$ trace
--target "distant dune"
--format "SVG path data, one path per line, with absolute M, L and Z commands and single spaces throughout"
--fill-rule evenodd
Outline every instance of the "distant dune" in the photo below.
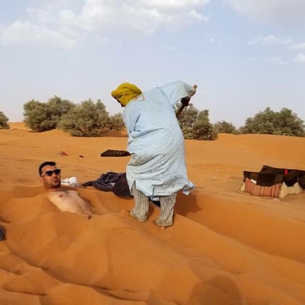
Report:
M 173 226 L 165 230 L 158 229 L 152 222 L 158 215 L 158 207 L 151 205 L 148 222 L 140 223 L 120 211 L 132 209 L 133 200 L 119 198 L 111 192 L 105 192 L 89 187 L 79 187 L 78 191 L 97 211 L 90 221 L 79 215 L 60 212 L 48 201 L 38 180 L 38 166 L 44 161 L 53 159 L 62 170 L 62 178 L 75 176 L 81 184 L 110 171 L 125 172 L 129 157 L 99 157 L 107 149 L 126 150 L 127 138 L 125 133 L 112 133 L 102 138 L 76 138 L 57 130 L 40 133 L 32 132 L 21 123 L 10 123 L 10 130 L 0 130 L 0 223 L 7 231 L 6 241 L 0 241 L 0 304 L 96 305 L 105 304 L 123 305 L 127 304 L 244 305 L 305 305 L 305 193 L 287 196 L 282 200 L 252 196 L 239 191 L 242 182 L 244 170 L 257 171 L 265 164 L 275 167 L 305 169 L 305 138 L 262 135 L 238 135 L 220 134 L 217 141 L 207 141 L 185 140 L 189 179 L 196 185 L 196 189 L 188 196 L 179 193 L 175 211 L 175 221 Z M 60 151 L 66 152 L 69 156 L 61 156 Z

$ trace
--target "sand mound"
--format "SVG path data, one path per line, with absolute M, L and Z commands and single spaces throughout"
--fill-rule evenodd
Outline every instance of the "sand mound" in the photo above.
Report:
M 259 170 L 264 163 L 272 166 L 304 169 L 305 139 L 298 138 L 256 135 L 220 135 L 220 139 L 214 142 L 186 141 L 189 177 L 198 187 L 188 196 L 178 194 L 174 226 L 165 230 L 158 229 L 152 222 L 158 215 L 159 208 L 151 204 L 148 221 L 142 224 L 120 211 L 132 209 L 133 200 L 122 199 L 109 192 L 103 192 L 90 187 L 77 189 L 82 197 L 95 208 L 96 214 L 89 220 L 80 215 L 60 212 L 48 201 L 38 181 L 37 170 L 40 163 L 46 160 L 54 160 L 62 170 L 62 178 L 74 176 L 81 182 L 92 180 L 109 171 L 124 172 L 129 157 L 113 158 L 101 158 L 99 154 L 107 149 L 126 150 L 126 137 L 84 138 L 73 138 L 57 131 L 36 134 L 16 125 L 14 130 L 0 130 L 0 144 L 2 156 L 0 163 L 0 225 L 4 226 L 7 232 L 6 240 L 0 242 L 0 304 L 91 304 L 197 304 L 226 305 L 245 304 L 258 305 L 277 304 L 298 305 L 305 304 L 305 248 L 303 240 L 305 235 L 305 193 L 280 200 L 254 197 L 248 194 L 236 192 L 242 182 L 242 170 Z M 57 154 L 64 149 L 68 156 Z

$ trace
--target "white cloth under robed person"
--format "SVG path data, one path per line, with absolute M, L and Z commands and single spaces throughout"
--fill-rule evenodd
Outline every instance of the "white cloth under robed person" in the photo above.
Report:
M 128 134 L 128 150 L 131 155 L 131 159 L 127 165 L 127 178 L 130 189 L 135 181 L 136 188 L 148 197 L 154 199 L 160 196 L 169 196 L 180 190 L 187 194 L 195 185 L 188 180 L 186 166 L 185 155 L 184 138 L 175 114 L 174 105 L 183 98 L 192 96 L 195 90 L 193 87 L 181 81 L 176 81 L 160 87 L 144 92 L 135 99 L 130 101 L 123 110 L 123 118 Z

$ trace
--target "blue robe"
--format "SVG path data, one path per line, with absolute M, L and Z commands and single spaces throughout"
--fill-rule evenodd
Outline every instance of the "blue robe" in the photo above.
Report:
M 134 182 L 136 182 L 136 188 L 148 197 L 155 198 L 159 196 L 169 196 L 182 189 L 186 194 L 195 186 L 188 180 L 185 157 L 185 153 L 184 138 L 174 110 L 174 105 L 183 98 L 190 96 L 195 92 L 193 87 L 180 81 L 177 81 L 145 92 L 127 104 L 123 112 L 123 118 L 128 134 L 128 151 L 131 155 L 131 158 L 127 165 L 126 173 L 129 187 L 131 188 Z

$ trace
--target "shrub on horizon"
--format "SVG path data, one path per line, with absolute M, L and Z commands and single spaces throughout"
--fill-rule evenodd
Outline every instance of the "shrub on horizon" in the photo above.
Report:
M 109 115 L 106 109 L 104 104 L 99 100 L 95 104 L 91 99 L 82 102 L 74 107 L 66 114 L 62 116 L 57 128 L 69 133 L 73 136 L 80 137 L 98 137 L 106 135 L 110 131 L 109 122 Z
M 0 129 L 9 129 L 10 127 L 8 123 L 9 120 L 7 116 L 1 111 L 0 112 Z
M 59 122 L 62 116 L 69 112 L 75 105 L 71 102 L 67 100 L 63 100 L 55 95 L 53 98 L 49 99 L 47 103 L 42 103 L 38 101 L 32 100 L 24 104 L 24 117 L 25 117 L 24 121 L 25 125 L 34 131 L 39 132 L 48 131 L 54 129 L 56 129 Z

